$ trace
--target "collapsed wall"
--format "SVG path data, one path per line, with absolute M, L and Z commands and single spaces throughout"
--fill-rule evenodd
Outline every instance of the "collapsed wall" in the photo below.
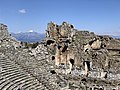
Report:
M 80 31 L 74 28 L 74 26 L 66 22 L 63 22 L 62 25 L 58 25 L 52 22 L 50 23 L 48 23 L 48 24 L 46 32 L 46 45 L 50 51 L 50 52 L 54 52 L 52 53 L 55 60 L 55 64 L 56 66 L 65 65 L 65 66 L 69 65 L 69 72 L 66 73 L 70 73 L 72 69 L 77 67 L 78 68 L 82 68 L 80 69 L 85 71 L 81 73 L 87 76 L 94 77 L 94 75 L 89 73 L 92 73 L 92 71 L 96 70 L 96 73 L 100 71 L 100 75 L 98 74 L 97 78 L 105 78 L 105 76 L 109 71 L 113 69 L 113 67 L 110 63 L 114 61 L 111 61 L 110 53 L 111 55 L 110 48 L 110 47 L 113 48 L 117 47 L 115 48 L 118 50 L 117 54 L 118 52 L 119 54 L 119 49 L 117 49 L 120 44 L 119 45 L 118 41 L 108 36 L 100 36 L 96 35 L 92 32 L 86 31 Z M 119 69 L 114 70 L 117 72 L 119 72 Z M 103 75 L 103 77 L 101 73 L 106 73 Z M 114 41 L 115 44 L 111 43 Z
M 76 30 L 75 30 L 73 25 L 66 23 L 68 22 L 63 22 L 62 25 L 58 25 L 52 22 L 50 23 L 48 23 L 48 25 L 46 33 L 47 43 L 46 43 L 49 48 L 53 50 L 55 59 L 55 65 L 58 65 L 56 66 L 63 64 L 68 65 L 66 64 L 70 64 L 72 66 L 73 64 L 77 64 L 78 63 L 77 60 L 80 61 L 76 56 L 77 55 L 76 51 L 77 51 L 75 47 L 71 44 L 74 44 L 71 42 L 74 42 Z
M 62 25 L 58 25 L 52 22 L 50 23 L 49 23 L 47 28 L 46 35 L 47 40 L 46 41 L 47 46 L 49 46 L 50 50 L 52 50 L 54 53 L 55 61 L 55 65 L 58 65 L 56 66 L 63 64 L 68 65 L 66 64 L 70 64 L 70 66 L 76 66 L 80 67 L 81 66 L 83 62 L 87 62 L 84 60 L 87 60 L 87 57 L 86 58 L 82 57 L 82 54 L 84 54 L 85 56 L 84 52 L 88 52 L 86 51 L 89 50 L 93 48 L 94 49 L 99 49 L 101 46 L 101 42 L 99 40 L 95 40 L 90 42 L 86 45 L 84 45 L 84 47 L 82 42 L 78 43 L 77 40 L 78 40 L 77 37 L 77 33 L 79 37 L 79 35 L 77 31 L 74 27 L 73 25 L 66 23 L 68 22 L 63 22 Z M 70 67 L 71 69 L 73 68 L 71 67 Z M 89 55 L 86 55 L 86 57 L 87 56 Z M 82 50 L 83 49 L 85 50 Z

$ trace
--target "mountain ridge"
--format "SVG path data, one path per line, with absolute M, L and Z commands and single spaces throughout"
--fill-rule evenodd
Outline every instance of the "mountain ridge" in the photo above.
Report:
M 11 36 L 15 37 L 17 40 L 24 42 L 30 42 L 28 43 L 36 42 L 40 42 L 44 37 L 45 39 L 45 34 L 44 33 L 32 32 L 21 32 L 19 33 L 11 33 Z

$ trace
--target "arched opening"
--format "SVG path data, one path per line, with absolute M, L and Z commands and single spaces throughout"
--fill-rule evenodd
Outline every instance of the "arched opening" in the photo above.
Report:
M 56 41 L 51 40 L 47 40 L 46 44 L 49 45 L 54 43 Z
M 73 66 L 75 62 L 74 59 L 70 59 L 70 62 Z
M 55 56 L 52 56 L 52 60 L 55 60 Z

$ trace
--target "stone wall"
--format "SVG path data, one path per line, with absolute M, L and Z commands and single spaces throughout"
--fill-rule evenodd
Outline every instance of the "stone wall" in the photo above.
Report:
M 4 38 L 9 37 L 9 34 L 7 28 L 8 30 L 7 25 L 1 24 L 0 24 L 0 38 Z

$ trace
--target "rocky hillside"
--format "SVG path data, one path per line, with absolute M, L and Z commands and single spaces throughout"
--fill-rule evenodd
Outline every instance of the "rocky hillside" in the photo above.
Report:
M 74 26 L 66 22 L 64 22 L 60 25 L 58 25 L 52 22 L 51 22 L 49 23 L 48 24 L 46 34 L 46 38 L 43 39 L 41 43 L 34 47 L 30 45 L 26 48 L 27 44 L 16 40 L 16 39 L 9 35 L 7 28 L 7 26 L 3 24 L 0 24 L 0 90 L 55 90 L 120 90 L 120 40 L 118 39 L 113 39 L 112 37 L 108 36 L 100 36 L 88 31 L 80 31 L 74 28 Z

